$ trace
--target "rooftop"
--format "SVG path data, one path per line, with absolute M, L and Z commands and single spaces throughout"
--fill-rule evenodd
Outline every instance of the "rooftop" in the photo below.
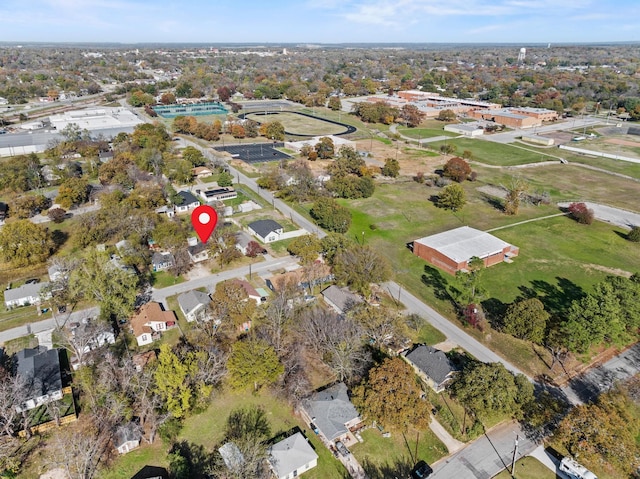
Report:
M 506 247 L 510 247 L 510 244 L 488 233 L 466 226 L 418 239 L 413 242 L 433 248 L 456 262 L 461 263 L 475 256 L 480 258 L 484 258 L 500 252 Z
M 331 441 L 348 432 L 346 424 L 360 416 L 348 397 L 346 384 L 342 383 L 338 383 L 330 387 L 315 393 L 309 398 L 303 401 L 303 405 L 306 411 L 320 431 Z
M 208 294 L 197 290 L 192 290 L 178 295 L 178 303 L 182 311 L 187 315 L 196 309 L 200 306 L 204 305 L 208 305 L 211 300 Z
M 417 346 L 404 356 L 436 383 L 439 384 L 446 380 L 448 375 L 456 369 L 444 352 L 427 345 L 422 344 Z
M 62 379 L 60 369 L 59 353 L 57 349 L 48 350 L 43 347 L 41 347 L 23 349 L 16 354 L 17 362 L 17 373 L 25 379 L 28 383 L 31 398 L 43 396 L 62 389 Z
M 293 435 L 271 446 L 269 450 L 270 455 L 269 461 L 277 476 L 278 477 L 289 477 L 290 474 L 318 458 L 318 456 L 300 431 Z
M 251 223 L 247 226 L 255 232 L 255 233 L 264 238 L 272 232 L 276 231 L 283 228 L 280 224 L 275 221 L 271 219 L 266 219 L 264 220 L 259 220 Z

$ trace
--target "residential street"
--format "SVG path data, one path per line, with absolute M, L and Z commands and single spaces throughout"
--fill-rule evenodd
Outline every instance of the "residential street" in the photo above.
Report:
M 166 309 L 166 298 L 178 294 L 202 287 L 206 287 L 210 293 L 215 289 L 215 285 L 219 282 L 238 277 L 243 277 L 249 275 L 249 266 L 244 266 L 236 269 L 221 272 L 216 274 L 194 279 L 172 286 L 152 290 L 151 300 L 163 303 Z M 262 262 L 257 262 L 251 266 L 251 274 L 256 275 L 275 270 L 293 267 L 298 263 L 295 257 L 288 256 L 281 258 L 275 258 Z
M 519 436 L 517 458 L 530 454 L 538 445 L 527 438 L 517 422 L 511 422 L 497 426 L 460 451 L 432 465 L 434 472 L 430 478 L 435 479 L 489 479 L 511 464 L 516 437 Z
M 7 341 L 31 334 L 34 334 L 53 329 L 57 327 L 56 319 L 60 325 L 70 322 L 78 322 L 85 318 L 96 317 L 99 313 L 99 307 L 94 307 L 77 311 L 68 314 L 57 314 L 57 319 L 51 318 L 40 321 L 36 321 L 19 327 L 0 332 L 0 345 Z

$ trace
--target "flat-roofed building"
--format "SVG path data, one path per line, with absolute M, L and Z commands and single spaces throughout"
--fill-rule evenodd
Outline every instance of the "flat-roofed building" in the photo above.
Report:
M 504 109 L 500 109 L 496 110 L 479 110 L 471 111 L 467 114 L 472 118 L 480 120 L 491 121 L 498 124 L 513 128 L 530 128 L 542 125 L 542 120 L 534 117 L 514 113 L 510 110 Z
M 488 233 L 466 226 L 414 240 L 413 245 L 414 254 L 449 273 L 454 274 L 458 271 L 468 271 L 469 262 L 474 256 L 482 259 L 486 267 L 505 261 L 509 262 L 511 258 L 519 254 L 518 248 Z
M 559 116 L 557 111 L 547 109 L 543 108 L 523 107 L 513 107 L 509 109 L 513 113 L 533 117 L 542 121 L 554 121 L 558 120 Z

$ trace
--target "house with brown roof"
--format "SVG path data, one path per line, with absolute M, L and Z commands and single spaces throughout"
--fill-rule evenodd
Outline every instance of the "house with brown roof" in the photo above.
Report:
M 198 179 L 210 177 L 213 175 L 213 171 L 210 168 L 202 166 L 198 166 L 200 167 L 194 167 L 192 170 L 193 173 Z
M 240 280 L 238 279 L 233 282 L 242 287 L 247 294 L 249 299 L 255 300 L 258 305 L 267 300 L 264 296 L 257 292 L 255 288 L 246 280 Z
M 143 346 L 151 343 L 160 336 L 161 333 L 168 330 L 176 325 L 177 319 L 173 311 L 165 311 L 160 303 L 154 302 L 149 302 L 142 306 L 130 320 L 130 326 L 139 346 Z

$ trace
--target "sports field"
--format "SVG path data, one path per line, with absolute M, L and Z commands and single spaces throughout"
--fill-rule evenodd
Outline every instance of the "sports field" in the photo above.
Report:
M 284 127 L 286 133 L 290 135 L 307 136 L 333 135 L 344 134 L 349 130 L 347 126 L 329 122 L 319 118 L 300 114 L 293 112 L 271 112 L 266 115 L 260 111 L 256 113 L 249 113 L 244 117 L 260 123 L 275 121 L 279 121 Z

